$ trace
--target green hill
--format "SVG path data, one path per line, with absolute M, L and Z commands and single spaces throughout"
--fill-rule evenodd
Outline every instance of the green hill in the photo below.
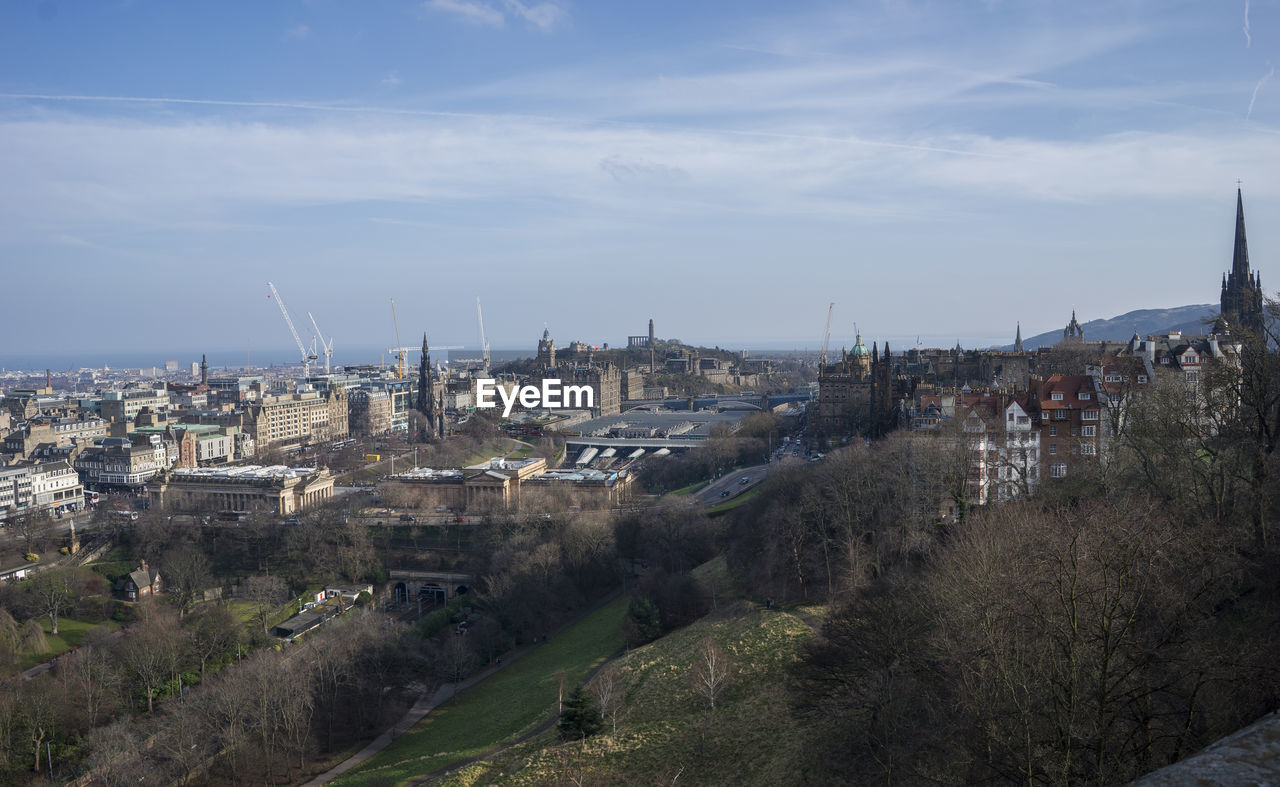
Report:
M 614 735 L 606 718 L 604 730 L 582 742 L 559 743 L 554 730 L 446 776 L 444 784 L 647 783 L 700 783 L 769 785 L 796 781 L 803 737 L 789 710 L 785 684 L 787 667 L 795 660 L 798 644 L 813 634 L 810 625 L 817 610 L 766 610 L 747 601 L 734 601 L 696 623 L 622 656 L 614 664 L 624 700 Z M 695 688 L 694 668 L 708 639 L 714 642 L 732 663 L 731 675 L 713 711 Z

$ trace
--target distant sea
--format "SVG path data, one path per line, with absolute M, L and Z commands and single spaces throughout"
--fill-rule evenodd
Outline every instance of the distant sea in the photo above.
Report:
M 149 351 L 115 350 L 62 352 L 43 354 L 0 351 L 0 371 L 63 372 L 85 368 L 100 369 L 164 369 L 166 360 L 178 361 L 179 370 L 189 370 L 192 363 L 200 363 L 201 353 L 188 350 Z M 259 350 L 255 348 L 248 359 L 244 350 L 213 350 L 206 353 L 211 373 L 215 374 L 224 369 L 244 369 L 249 362 L 255 368 L 298 364 L 297 350 L 270 348 Z M 369 347 L 347 350 L 336 347 L 333 366 L 384 363 L 391 365 L 393 360 L 382 348 Z M 535 357 L 536 350 L 491 349 L 491 359 L 496 362 Z M 482 352 L 478 348 L 446 351 L 450 360 L 479 358 Z M 418 362 L 419 352 L 411 352 L 407 359 L 414 367 Z M 323 369 L 323 357 L 317 362 Z
M 201 362 L 201 352 L 188 350 L 160 350 L 148 351 L 126 350 L 75 351 L 42 354 L 14 352 L 0 348 L 0 371 L 64 372 L 70 369 L 164 369 L 166 360 L 178 361 L 179 370 L 189 370 L 191 364 Z M 886 337 L 895 352 L 918 346 L 952 348 L 959 341 L 966 350 L 1009 343 L 1013 337 L 1011 331 L 1008 336 L 992 334 L 965 334 L 950 336 L 935 334 L 881 337 L 864 332 L 863 339 L 868 348 L 873 341 L 883 346 Z M 244 370 L 247 360 L 257 369 L 274 366 L 294 365 L 298 363 L 298 352 L 285 348 L 254 348 L 249 360 L 244 349 L 207 351 L 211 373 L 217 374 L 222 369 Z M 746 348 L 749 354 L 758 357 L 789 350 L 817 352 L 821 349 L 821 337 L 812 342 L 762 341 L 733 344 L 704 341 L 696 343 L 705 346 L 717 346 L 736 352 Z M 394 363 L 381 347 L 341 348 L 337 347 L 332 365 Z M 536 349 L 491 349 L 491 358 L 494 363 L 536 357 Z M 479 359 L 481 354 L 479 347 L 445 351 L 450 361 Z M 853 338 L 833 334 L 828 352 L 838 353 L 840 349 L 852 346 Z M 408 362 L 415 367 L 418 362 L 418 351 L 409 353 Z M 323 368 L 323 357 L 317 363 Z

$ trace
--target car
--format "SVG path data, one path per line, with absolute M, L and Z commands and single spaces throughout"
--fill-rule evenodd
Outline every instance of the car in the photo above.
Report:
M 749 476 L 741 478 L 738 485 L 747 485 L 752 480 Z
M 728 489 L 724 490 L 720 493 L 721 498 L 722 497 L 726 497 L 730 495 L 731 490 Z
M 409 514 L 402 514 L 399 519 L 400 522 L 405 523 L 416 523 L 416 516 Z
M 300 521 L 298 517 L 292 516 L 285 519 L 283 525 L 299 525 Z

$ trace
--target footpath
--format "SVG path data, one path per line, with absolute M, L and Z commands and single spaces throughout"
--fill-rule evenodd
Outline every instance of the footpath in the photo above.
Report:
M 424 693 L 396 724 L 385 731 L 354 755 L 304 784 L 303 787 L 316 787 L 327 784 L 360 765 L 385 748 L 415 725 L 432 710 L 458 694 L 476 685 L 579 622 L 616 598 L 621 591 L 615 591 L 592 605 L 541 642 L 520 647 L 503 655 L 500 661 L 457 683 L 445 684 L 429 696 Z M 496 748 L 507 748 L 549 728 L 549 722 L 520 740 Z M 466 763 L 459 763 L 444 770 L 451 770 Z M 491 749 L 480 756 L 491 755 L 495 750 Z

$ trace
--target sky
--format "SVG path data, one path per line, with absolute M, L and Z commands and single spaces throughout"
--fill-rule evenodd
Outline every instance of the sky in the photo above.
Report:
M 1025 336 L 1065 325 L 1074 307 L 1082 322 L 1138 309 L 1216 302 L 1221 273 L 1230 266 L 1237 180 L 1242 181 L 1252 260 L 1268 293 L 1279 275 L 1280 143 L 1280 1 L 848 2 L 481 0 L 216 2 L 22 0 L 0 6 L 0 352 L 287 348 L 293 343 L 266 285 L 274 281 L 308 343 L 311 312 L 343 362 L 345 349 L 395 346 L 394 297 L 402 342 L 475 346 L 477 295 L 493 347 L 532 347 L 546 326 L 558 342 L 624 343 L 654 318 L 658 336 L 723 347 L 820 346 L 830 302 L 832 345 L 916 335 L 926 344 L 1010 342 L 1018 321 Z

